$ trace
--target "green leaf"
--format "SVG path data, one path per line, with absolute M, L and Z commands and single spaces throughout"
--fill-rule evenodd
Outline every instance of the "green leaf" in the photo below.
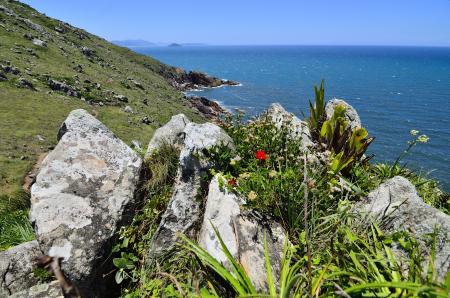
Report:
M 122 271 L 120 270 L 116 272 L 115 276 L 115 280 L 117 284 L 119 284 L 123 281 L 125 277 L 125 273 Z

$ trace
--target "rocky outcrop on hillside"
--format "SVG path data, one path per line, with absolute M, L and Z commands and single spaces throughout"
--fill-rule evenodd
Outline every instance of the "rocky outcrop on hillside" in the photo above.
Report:
M 233 148 L 233 141 L 221 128 L 216 125 L 209 123 L 202 124 L 188 123 L 183 130 L 184 138 L 179 160 L 179 167 L 172 197 L 164 214 L 157 230 L 154 236 L 151 250 L 151 254 L 158 254 L 167 249 L 175 243 L 177 233 L 183 233 L 193 237 L 196 232 L 194 229 L 196 223 L 200 220 L 201 212 L 200 208 L 201 204 L 197 197 L 205 187 L 202 182 L 202 177 L 213 165 L 201 157 L 203 151 L 214 146 L 223 145 L 227 145 Z
M 367 199 L 361 203 L 358 207 L 359 212 L 380 223 L 380 227 L 385 231 L 391 233 L 398 231 L 405 231 L 415 236 L 421 243 L 421 247 L 423 255 L 430 256 L 432 247 L 430 235 L 436 234 L 435 251 L 436 257 L 434 263 L 434 267 L 437 272 L 438 279 L 443 281 L 450 268 L 450 217 L 437 209 L 428 205 L 419 197 L 415 188 L 405 177 L 397 176 L 386 181 L 368 195 Z M 395 250 L 399 257 L 403 256 L 401 248 Z M 425 259 L 423 264 L 424 268 L 428 268 L 429 260 Z
M 257 214 L 241 211 L 244 200 L 233 193 L 228 192 L 226 189 L 221 189 L 219 185 L 219 179 L 225 179 L 218 175 L 213 178 L 210 184 L 203 217 L 203 221 L 198 238 L 198 243 L 216 259 L 231 269 L 230 265 L 221 247 L 220 243 L 212 225 L 216 228 L 226 246 L 232 255 L 245 269 L 257 289 L 267 291 L 268 289 L 264 253 L 264 237 L 266 236 L 269 254 L 273 272 L 278 277 L 281 267 L 281 253 L 283 250 L 286 232 L 281 225 L 273 221 L 267 219 L 263 219 Z
M 307 122 L 301 120 L 293 114 L 288 112 L 278 103 L 273 103 L 263 115 L 263 117 L 267 117 L 274 123 L 277 128 L 281 128 L 283 125 L 287 125 L 289 129 L 291 137 L 301 139 L 301 143 L 304 150 L 313 145 L 309 129 Z
M 154 134 L 148 145 L 147 150 L 145 157 L 149 158 L 154 151 L 159 149 L 162 145 L 166 144 L 170 146 L 175 146 L 179 147 L 182 145 L 185 136 L 184 132 L 186 125 L 191 121 L 183 114 L 173 115 L 169 122 L 163 126 L 157 129 Z
M 63 258 L 62 269 L 86 297 L 94 296 L 96 290 L 100 293 L 108 293 L 108 283 L 102 276 L 112 268 L 105 262 L 120 226 L 132 218 L 136 205 L 140 199 L 138 191 L 142 170 L 142 160 L 137 154 L 119 139 L 104 125 L 84 110 L 73 110 L 62 125 L 58 133 L 59 143 L 44 161 L 31 191 L 31 207 L 30 218 L 35 228 L 37 239 L 43 252 L 51 256 Z

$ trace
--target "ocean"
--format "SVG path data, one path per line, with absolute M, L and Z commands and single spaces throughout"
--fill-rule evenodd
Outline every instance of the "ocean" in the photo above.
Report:
M 153 57 L 167 64 L 183 67 L 187 70 L 199 70 L 218 77 L 239 81 L 243 86 L 207 89 L 193 93 L 216 100 L 229 109 L 239 108 L 252 115 L 262 112 L 273 102 L 280 102 L 285 108 L 301 117 L 308 114 L 308 99 L 313 99 L 313 86 L 324 79 L 327 99 L 335 97 L 344 99 L 357 109 L 363 124 L 376 139 L 369 149 L 369 153 L 375 154 L 375 160 L 381 162 L 392 162 L 405 150 L 410 139 L 410 129 L 418 130 L 430 138 L 427 144 L 418 144 L 404 161 L 410 167 L 440 181 L 445 191 L 450 191 L 450 48 L 355 46 L 186 46 L 184 47 L 167 47 L 135 48 L 136 51 Z

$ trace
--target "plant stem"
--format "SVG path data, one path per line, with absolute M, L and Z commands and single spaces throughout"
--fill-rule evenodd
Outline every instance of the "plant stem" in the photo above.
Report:
M 311 287 L 312 283 L 312 275 L 311 256 L 309 236 L 308 217 L 308 198 L 309 192 L 308 194 L 307 175 L 307 154 L 305 151 L 304 158 L 304 175 L 303 179 L 304 191 L 304 221 L 305 237 L 307 254 L 308 262 L 307 260 L 308 274 L 308 281 L 309 279 L 308 287 Z

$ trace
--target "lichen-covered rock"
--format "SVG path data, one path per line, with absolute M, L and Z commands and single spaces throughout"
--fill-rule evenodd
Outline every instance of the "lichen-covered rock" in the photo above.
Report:
M 421 242 L 424 255 L 429 255 L 430 246 L 425 244 L 426 236 L 437 231 L 435 268 L 437 271 L 439 280 L 443 280 L 449 269 L 450 263 L 450 216 L 426 204 L 418 195 L 414 186 L 405 177 L 397 176 L 386 181 L 368 195 L 367 200 L 363 201 L 358 207 L 359 213 L 366 214 L 382 223 L 381 227 L 387 232 L 406 231 L 417 238 Z M 429 262 L 424 262 L 423 266 L 427 267 Z
M 345 107 L 346 108 L 345 115 L 347 121 L 351 128 L 353 129 L 362 127 L 361 121 L 359 116 L 356 110 L 349 104 L 343 100 L 334 98 L 327 102 L 325 109 L 326 109 L 327 118 L 329 119 L 333 116 L 335 107 L 339 105 L 341 105 Z
M 222 144 L 234 147 L 232 139 L 218 126 L 210 123 L 199 124 L 193 123 L 188 123 L 184 129 L 185 137 L 184 143 L 180 155 L 180 162 L 173 194 L 159 226 L 154 236 L 151 250 L 151 254 L 157 254 L 171 246 L 175 241 L 177 231 L 193 237 L 195 233 L 194 229 L 195 225 L 199 221 L 201 213 L 200 206 L 200 202 L 197 197 L 201 188 L 205 187 L 202 183 L 201 178 L 212 165 L 212 164 L 201 157 L 202 151 L 211 147 Z
M 41 284 L 36 285 L 20 292 L 14 294 L 9 298 L 63 298 L 63 293 L 61 289 L 60 285 L 58 281 L 53 281 L 53 282 Z
M 273 103 L 268 109 L 265 115 L 269 119 L 274 123 L 277 128 L 281 128 L 283 124 L 288 125 L 290 130 L 291 136 L 294 138 L 300 138 L 302 142 L 302 147 L 306 148 L 313 145 L 310 134 L 309 128 L 306 122 L 301 120 L 293 114 L 288 112 L 278 103 Z
M 227 259 L 221 248 L 219 241 L 215 234 L 210 222 L 210 220 L 218 230 L 223 240 L 233 257 L 238 258 L 238 244 L 236 240 L 235 229 L 233 220 L 241 213 L 240 208 L 243 202 L 236 194 L 220 189 L 219 184 L 219 179 L 225 179 L 218 175 L 217 174 L 211 181 L 209 186 L 208 197 L 206 203 L 203 219 L 203 223 L 199 234 L 198 241 L 199 245 L 205 249 L 220 262 L 226 263 Z
M 148 145 L 147 153 L 146 154 L 146 158 L 150 156 L 155 150 L 157 150 L 165 143 L 173 146 L 182 144 L 184 140 L 184 130 L 186 126 L 191 121 L 183 114 L 173 115 L 169 122 L 163 126 L 157 129 L 154 134 Z
M 31 287 L 38 283 L 38 279 L 33 275 L 33 269 L 35 268 L 36 258 L 42 254 L 39 248 L 39 243 L 35 240 L 33 241 L 23 243 L 0 253 L 0 297 L 4 297 Z
M 61 127 L 58 134 L 59 142 L 53 151 L 48 154 L 44 161 L 31 191 L 31 205 L 30 218 L 35 228 L 37 239 L 43 252 L 48 255 L 63 257 L 62 268 L 69 279 L 73 281 L 88 298 L 92 295 L 93 289 L 107 293 L 101 275 L 110 269 L 109 262 L 105 262 L 115 238 L 116 233 L 122 224 L 128 222 L 132 215 L 132 210 L 139 199 L 138 192 L 143 161 L 135 152 L 119 139 L 103 124 L 84 110 L 79 109 L 71 112 Z
M 199 235 L 198 240 L 199 245 L 209 252 L 216 259 L 228 267 L 230 266 L 213 229 L 211 223 L 216 227 L 222 239 L 232 255 L 244 268 L 255 286 L 259 290 L 267 290 L 268 288 L 264 252 L 264 236 L 266 234 L 268 249 L 275 281 L 279 275 L 285 237 L 285 230 L 278 224 L 270 220 L 261 218 L 257 213 L 247 212 L 242 212 L 240 207 L 245 202 L 236 195 L 225 190 L 220 189 L 219 179 L 224 179 L 217 175 L 210 183 L 203 221 Z

